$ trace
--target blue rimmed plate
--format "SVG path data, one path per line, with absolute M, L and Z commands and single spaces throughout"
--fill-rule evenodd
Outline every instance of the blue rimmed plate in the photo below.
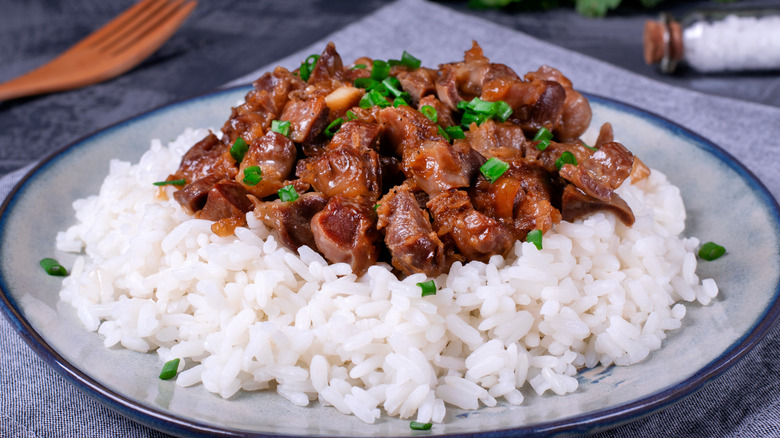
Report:
M 187 127 L 219 127 L 229 114 L 229 108 L 245 96 L 247 87 L 222 91 L 170 105 L 131 119 L 71 145 L 42 162 L 21 181 L 3 205 L 0 218 L 0 306 L 16 330 L 46 362 L 76 386 L 122 414 L 157 429 L 179 435 L 410 436 L 408 421 L 384 418 L 372 426 L 328 407 L 297 407 L 271 392 L 241 393 L 226 401 L 198 386 L 184 389 L 157 378 L 160 363 L 156 355 L 104 348 L 100 335 L 84 330 L 71 307 L 58 302 L 59 278 L 44 276 L 36 265 L 41 258 L 53 255 L 69 267 L 74 257 L 54 251 L 55 234 L 73 222 L 72 200 L 96 193 L 113 157 L 135 162 L 148 147 L 150 138 L 172 139 Z M 430 434 L 504 435 L 539 432 L 589 431 L 625 422 L 662 408 L 691 393 L 728 368 L 757 343 L 780 314 L 780 210 L 775 200 L 753 175 L 728 154 L 705 139 L 653 114 L 604 98 L 589 96 L 594 112 L 594 128 L 607 120 L 613 124 L 616 136 L 650 166 L 663 171 L 681 190 L 688 212 L 686 235 L 717 241 L 728 249 L 728 257 L 698 264 L 700 278 L 715 277 L 721 294 L 710 306 L 689 305 L 682 329 L 669 333 L 663 348 L 641 363 L 628 367 L 597 368 L 579 373 L 580 390 L 566 397 L 527 395 L 524 406 L 502 405 L 466 413 L 450 407 L 445 423 L 435 426 Z

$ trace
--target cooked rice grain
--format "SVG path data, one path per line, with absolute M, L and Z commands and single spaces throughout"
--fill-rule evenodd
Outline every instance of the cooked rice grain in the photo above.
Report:
M 218 237 L 210 231 L 211 222 L 191 218 L 170 196 L 176 188 L 151 185 L 176 170 L 182 153 L 206 133 L 189 129 L 166 147 L 156 140 L 136 165 L 114 160 L 98 195 L 74 201 L 77 223 L 56 237 L 59 250 L 81 253 L 63 284 L 61 299 L 72 304 L 86 328 L 101 334 L 107 347 L 118 345 L 140 352 L 157 351 L 161 362 L 180 357 L 185 367 L 176 380 L 181 387 L 202 383 L 205 389 L 228 399 L 238 391 L 272 389 L 295 405 L 305 406 L 316 400 L 371 424 L 384 413 L 424 422 L 444 420 L 446 403 L 464 409 L 524 402 L 519 388 L 529 385 L 539 394 L 550 391 L 560 396 L 577 390 L 576 370 L 600 364 L 631 365 L 660 348 L 667 331 L 679 328 L 687 310 L 679 301 L 707 303 L 718 294 L 713 279 L 700 280 L 695 272 L 697 239 L 679 237 L 684 227 L 685 212 L 679 191 L 658 170 L 636 184 L 625 184 L 618 191 L 638 217 L 631 229 L 608 214 L 598 213 L 575 223 L 560 223 L 544 236 L 544 250 L 519 241 L 508 258 L 494 257 L 487 263 L 454 264 L 448 275 L 437 277 L 438 294 L 422 297 L 416 283 L 427 279 L 420 273 L 398 280 L 385 263 L 373 267 L 357 279 L 346 264 L 330 264 L 306 246 L 296 255 L 279 245 L 274 235 L 249 213 L 248 228 L 239 228 L 232 237 Z

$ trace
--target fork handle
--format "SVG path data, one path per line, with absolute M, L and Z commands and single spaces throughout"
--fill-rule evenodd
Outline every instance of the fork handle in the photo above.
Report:
M 67 90 L 86 85 L 91 81 L 77 80 L 59 75 L 52 74 L 51 62 L 27 73 L 0 84 L 0 101 L 4 101 L 34 95 Z

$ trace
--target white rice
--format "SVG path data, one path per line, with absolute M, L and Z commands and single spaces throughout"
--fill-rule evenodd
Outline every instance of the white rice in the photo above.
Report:
M 544 236 L 543 249 L 518 241 L 509 257 L 453 265 L 449 273 L 436 278 L 437 295 L 422 297 L 417 283 L 426 279 L 421 273 L 399 280 L 384 263 L 370 268 L 367 274 L 357 279 L 346 264 L 329 265 L 320 255 L 305 246 L 297 256 L 282 246 L 263 224 L 247 214 L 248 228 L 237 228 L 235 236 L 219 237 L 210 232 L 211 222 L 189 217 L 170 196 L 160 197 L 154 183 L 176 170 L 182 154 L 206 133 L 189 129 L 166 147 L 156 140 L 136 165 L 114 160 L 98 195 L 74 202 L 77 223 L 56 237 L 59 250 L 80 253 L 61 291 L 61 299 L 73 305 L 85 327 L 102 335 L 106 347 L 118 346 L 144 353 L 156 350 L 161 362 L 182 358 L 177 383 L 182 386 L 198 385 L 227 399 L 240 390 L 272 390 L 296 405 L 305 406 L 315 400 L 372 424 L 382 413 L 423 422 L 442 422 L 448 405 L 470 410 L 503 402 L 515 405 L 523 403 L 522 387 L 563 395 L 578 390 L 577 369 L 599 365 L 628 365 L 641 361 L 661 346 L 667 331 L 679 328 L 686 311 L 681 301 L 707 303 L 719 293 L 715 281 L 696 276 L 695 238 L 681 238 L 686 214 L 679 191 L 658 170 L 636 184 L 625 183 L 618 191 L 635 212 L 636 222 L 630 229 L 609 214 L 598 213 L 574 223 L 561 222 Z

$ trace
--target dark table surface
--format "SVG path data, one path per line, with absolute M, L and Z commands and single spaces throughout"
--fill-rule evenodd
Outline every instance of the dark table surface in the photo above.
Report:
M 387 3 L 380 0 L 344 1 L 307 0 L 303 1 L 271 0 L 255 2 L 200 0 L 198 7 L 182 28 L 156 53 L 136 68 L 116 79 L 78 90 L 0 102 L 0 176 L 20 168 L 94 131 L 161 105 L 209 91 L 304 47 L 361 18 Z M 603 18 L 584 18 L 571 9 L 558 8 L 546 11 L 494 10 L 471 11 L 464 2 L 448 1 L 441 4 L 466 13 L 473 14 L 659 81 L 707 93 L 780 107 L 780 77 L 779 73 L 701 75 L 689 70 L 669 77 L 645 65 L 642 56 L 642 33 L 645 20 L 656 18 L 662 9 L 677 15 L 716 3 L 699 1 L 661 3 L 662 8 L 644 9 L 635 1 Z M 0 16 L 0 82 L 13 78 L 46 62 L 129 6 L 134 0 L 75 0 L 64 2 L 49 0 L 3 2 L 3 12 Z M 780 8 L 780 0 L 749 2 L 753 5 Z

